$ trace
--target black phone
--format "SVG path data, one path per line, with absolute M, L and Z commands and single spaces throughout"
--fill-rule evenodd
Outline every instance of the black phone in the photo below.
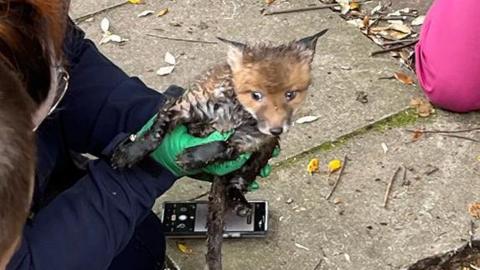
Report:
M 164 202 L 163 206 L 162 221 L 165 228 L 165 236 L 171 238 L 202 238 L 206 237 L 207 227 L 208 205 L 208 201 L 197 201 L 193 202 Z M 264 237 L 268 230 L 268 201 L 250 201 L 252 208 L 251 214 L 244 217 L 238 216 L 234 211 L 228 211 L 225 216 L 224 238 L 259 237 Z

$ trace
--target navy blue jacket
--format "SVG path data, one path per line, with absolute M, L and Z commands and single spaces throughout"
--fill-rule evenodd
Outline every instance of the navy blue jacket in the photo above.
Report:
M 108 156 L 117 142 L 122 139 L 129 133 L 137 131 L 158 109 L 164 103 L 164 96 L 146 86 L 139 79 L 129 77 L 100 53 L 91 41 L 85 39 L 82 32 L 71 27 L 66 40 L 65 49 L 69 62 L 70 78 L 70 86 L 61 104 L 54 114 L 44 121 L 37 131 L 38 159 L 34 197 L 34 205 L 39 204 L 43 198 L 47 184 L 53 172 L 61 170 L 65 160 L 70 160 L 71 152 L 89 153 L 102 158 L 89 162 L 86 174 L 73 185 L 39 210 L 25 228 L 21 245 L 6 269 L 71 270 L 86 270 L 107 269 L 114 256 L 121 251 L 129 241 L 136 227 L 149 212 L 156 198 L 166 191 L 175 182 L 175 177 L 168 171 L 158 166 L 145 162 L 138 166 L 121 171 L 113 170 L 102 156 Z

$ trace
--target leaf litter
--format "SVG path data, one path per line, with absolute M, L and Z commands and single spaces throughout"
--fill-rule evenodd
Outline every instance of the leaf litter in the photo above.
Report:
M 110 42 L 121 43 L 122 43 L 129 40 L 123 38 L 120 36 L 116 34 L 113 34 L 110 30 L 111 25 L 109 20 L 107 18 L 103 18 L 100 24 L 100 27 L 103 33 L 102 35 L 102 39 L 100 40 L 99 44 L 105 44 Z

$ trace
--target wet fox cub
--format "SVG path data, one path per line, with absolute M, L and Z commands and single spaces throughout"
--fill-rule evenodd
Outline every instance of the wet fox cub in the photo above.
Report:
M 186 125 L 190 134 L 197 136 L 205 136 L 213 131 L 235 131 L 227 142 L 215 142 L 190 148 L 178 156 L 178 163 L 186 169 L 196 169 L 218 161 L 235 159 L 241 152 L 251 152 L 252 156 L 240 170 L 223 177 L 227 195 L 226 200 L 241 214 L 248 214 L 249 206 L 243 195 L 247 187 L 255 178 L 263 166 L 267 163 L 279 141 L 279 136 L 288 130 L 292 122 L 292 114 L 297 110 L 304 100 L 311 81 L 310 74 L 317 39 L 328 31 L 324 30 L 317 34 L 279 46 L 260 44 L 251 46 L 237 42 L 220 39 L 229 45 L 227 63 L 213 67 L 199 79 L 180 97 L 165 104 L 159 112 L 156 122 L 148 132 L 117 147 L 112 159 L 112 165 L 119 168 L 133 165 L 156 148 L 160 143 L 165 134 L 181 123 Z

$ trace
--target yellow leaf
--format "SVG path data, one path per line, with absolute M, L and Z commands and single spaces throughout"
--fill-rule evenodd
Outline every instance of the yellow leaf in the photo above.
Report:
M 394 75 L 394 76 L 396 79 L 404 84 L 410 85 L 414 83 L 414 82 L 413 78 L 403 73 L 399 72 L 395 72 Z
M 166 15 L 169 11 L 169 9 L 168 8 L 164 8 L 162 9 L 157 13 L 157 17 L 160 17 Z
M 186 243 L 182 242 L 176 242 L 178 250 L 184 254 L 192 254 L 193 252 L 192 250 Z
M 275 0 L 265 0 L 265 3 L 268 5 L 272 4 Z
M 307 169 L 308 173 L 311 175 L 315 172 L 317 172 L 319 168 L 319 160 L 315 158 L 313 159 L 311 159 L 308 164 Z
M 356 10 L 360 8 L 360 3 L 358 2 L 351 2 L 350 5 L 350 10 Z
M 328 165 L 328 169 L 330 173 L 332 173 L 336 171 L 342 167 L 342 162 L 340 160 L 336 159 L 332 160 L 331 160 Z
M 129 3 L 134 4 L 144 4 L 145 3 L 144 0 L 128 0 Z

